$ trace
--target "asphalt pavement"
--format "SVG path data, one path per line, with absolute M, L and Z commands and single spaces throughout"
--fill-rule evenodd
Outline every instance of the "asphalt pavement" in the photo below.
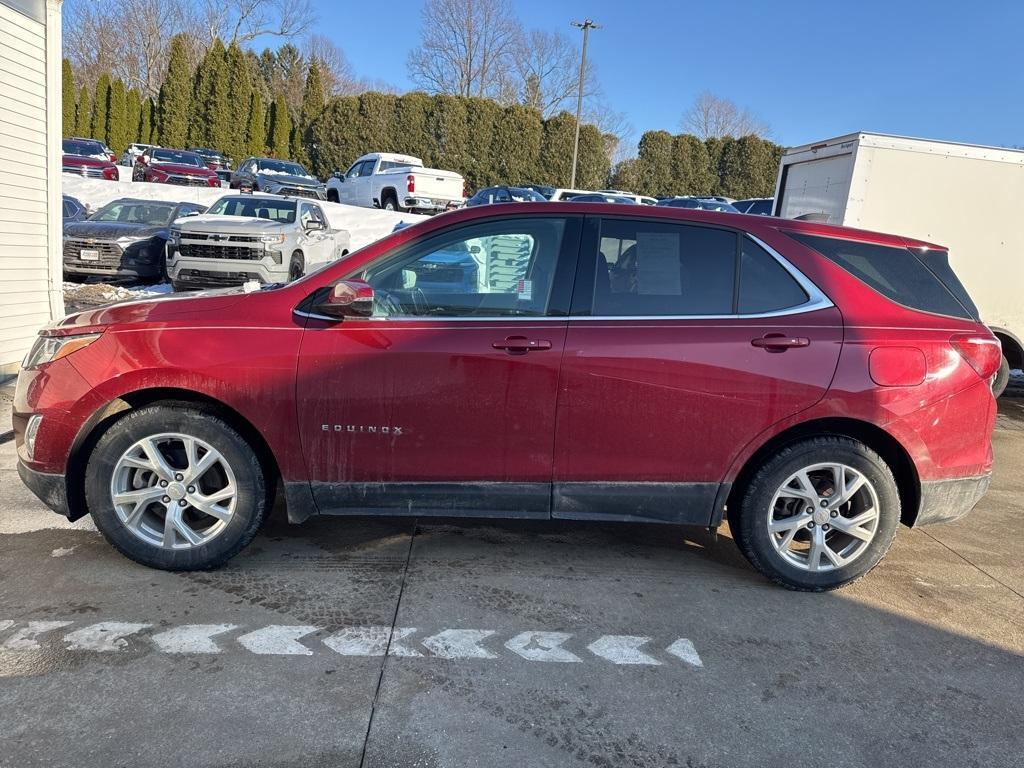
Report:
M 994 484 L 973 515 L 950 525 L 900 532 L 885 562 L 865 579 L 838 594 L 796 594 L 769 584 L 744 562 L 728 536 L 672 527 L 569 523 L 419 520 L 323 519 L 294 527 L 274 518 L 248 549 L 218 572 L 170 574 L 138 566 L 115 553 L 85 520 L 70 527 L 33 498 L 16 477 L 13 443 L 0 443 L 0 766 L 380 767 L 695 766 L 928 766 L 1020 766 L 1024 760 L 1024 399 L 1001 400 Z

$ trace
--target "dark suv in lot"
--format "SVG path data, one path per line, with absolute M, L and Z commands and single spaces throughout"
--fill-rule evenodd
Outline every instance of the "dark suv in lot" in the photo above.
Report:
M 989 383 L 999 363 L 999 348 L 937 245 L 821 224 L 694 210 L 596 204 L 527 203 L 465 209 L 409 227 L 291 284 L 117 305 L 75 314 L 44 330 L 24 362 L 15 397 L 14 422 L 21 477 L 42 500 L 72 520 L 88 513 L 113 546 L 140 563 L 171 570 L 217 567 L 253 538 L 280 487 L 294 523 L 315 515 L 397 514 L 657 522 L 716 527 L 726 518 L 742 553 L 767 577 L 792 588 L 819 591 L 844 585 L 869 571 L 885 555 L 899 524 L 920 525 L 958 518 L 973 507 L 989 485 L 995 405 Z M 451 269 L 453 258 L 463 271 L 460 280 L 428 279 Z

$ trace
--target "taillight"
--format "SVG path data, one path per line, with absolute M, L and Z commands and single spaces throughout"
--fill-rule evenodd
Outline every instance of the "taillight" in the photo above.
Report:
M 210 186 L 219 187 L 220 185 L 220 180 L 219 176 L 208 177 L 208 183 Z
M 117 169 L 109 167 L 105 167 L 102 171 L 103 178 L 116 181 L 119 180 L 119 175 Z
M 997 372 L 1000 366 L 1002 353 L 999 341 L 994 336 L 984 336 L 967 333 L 953 335 L 950 339 L 950 344 L 982 379 L 989 379 Z
M 415 192 L 415 176 L 411 174 L 407 176 L 407 190 L 410 194 Z

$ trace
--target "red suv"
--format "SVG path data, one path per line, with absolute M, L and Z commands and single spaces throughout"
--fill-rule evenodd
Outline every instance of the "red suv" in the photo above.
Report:
M 133 166 L 133 181 L 175 184 L 187 186 L 220 187 L 220 179 L 216 172 L 207 167 L 205 160 L 196 152 L 155 147 L 150 147 L 137 158 Z
M 14 419 L 21 477 L 42 500 L 72 520 L 90 512 L 105 537 L 126 556 L 148 565 L 171 570 L 210 568 L 223 563 L 250 542 L 280 488 L 293 523 L 315 515 L 473 516 L 675 523 L 717 527 L 726 517 L 742 553 L 766 576 L 791 588 L 819 591 L 845 585 L 870 570 L 890 547 L 898 524 L 917 525 L 959 518 L 973 507 L 989 485 L 995 405 L 989 383 L 999 364 L 999 346 L 950 268 L 943 248 L 897 237 L 812 223 L 705 211 L 592 204 L 529 203 L 465 209 L 404 229 L 292 284 L 124 304 L 75 314 L 42 331 L 18 380 Z

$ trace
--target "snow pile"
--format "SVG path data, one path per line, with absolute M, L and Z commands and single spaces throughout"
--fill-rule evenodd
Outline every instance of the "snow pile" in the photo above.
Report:
M 62 174 L 63 192 L 74 197 L 95 210 L 113 200 L 124 197 L 175 202 L 191 202 L 208 206 L 226 194 L 238 194 L 233 190 L 140 182 L 89 179 L 71 174 Z M 332 229 L 347 230 L 350 240 L 350 250 L 359 249 L 395 231 L 397 225 L 403 222 L 411 224 L 423 220 L 425 216 L 319 201 Z M 127 171 L 129 179 L 131 169 L 119 167 L 119 173 Z
M 63 282 L 63 292 L 65 301 L 76 304 L 93 304 L 97 305 L 123 301 L 144 299 L 172 292 L 171 284 L 165 283 L 148 286 L 128 287 L 121 285 Z

